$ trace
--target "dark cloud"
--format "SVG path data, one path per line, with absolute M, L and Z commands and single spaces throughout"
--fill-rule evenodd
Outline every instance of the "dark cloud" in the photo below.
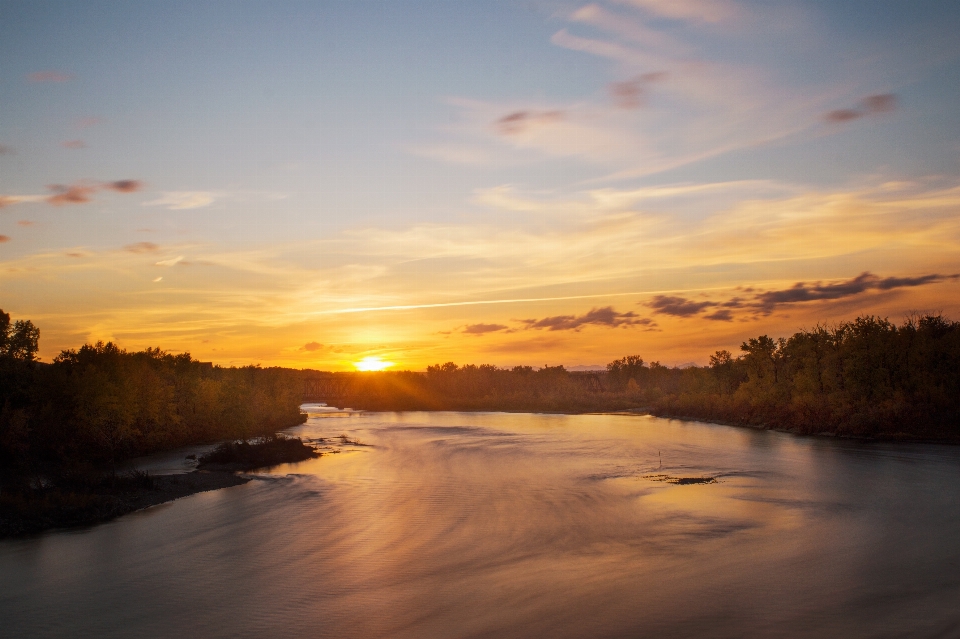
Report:
M 481 335 L 486 333 L 500 331 L 508 328 L 508 326 L 499 324 L 491 324 L 479 323 L 465 326 L 462 332 L 468 334 Z
M 824 117 L 828 122 L 835 123 L 839 123 L 857 119 L 863 116 L 864 114 L 858 111 L 849 109 L 842 109 L 828 112 Z
M 323 348 L 323 344 L 314 341 L 304 345 L 301 350 L 311 352 L 319 350 Z
M 654 310 L 655 313 L 659 313 L 681 317 L 687 317 L 698 314 L 702 309 L 717 305 L 712 301 L 696 302 L 681 297 L 657 295 L 649 302 L 646 305 Z
M 890 277 L 882 279 L 878 282 L 876 288 L 883 290 L 887 290 L 895 288 L 918 286 L 939 281 L 943 279 L 956 279 L 958 275 L 943 276 L 936 274 L 930 274 L 911 278 L 904 278 Z
M 119 180 L 103 184 L 102 187 L 106 189 L 117 191 L 117 192 L 128 193 L 137 191 L 143 188 L 143 183 L 137 180 L 127 179 Z
M 666 79 L 668 73 L 662 72 L 645 73 L 629 81 L 611 83 L 608 88 L 611 95 L 618 107 L 626 109 L 635 109 L 645 106 L 649 84 Z
M 513 135 L 521 133 L 530 128 L 536 126 L 556 122 L 564 119 L 564 114 L 560 111 L 544 111 L 540 112 L 532 111 L 518 111 L 500 118 L 496 123 L 499 130 L 506 135 Z
M 767 314 L 779 305 L 813 301 L 834 300 L 858 295 L 872 289 L 883 290 L 890 290 L 898 288 L 919 286 L 949 279 L 956 279 L 958 275 L 927 274 L 922 276 L 901 278 L 895 277 L 881 278 L 869 272 L 864 272 L 856 277 L 839 283 L 829 284 L 798 282 L 788 289 L 758 293 L 755 297 L 756 305 Z
M 705 320 L 706 319 L 717 321 L 732 321 L 733 317 L 731 311 L 726 309 L 721 309 L 709 314 L 704 316 Z
M 49 203 L 58 206 L 68 204 L 79 204 L 89 202 L 93 193 L 98 189 L 94 186 L 79 184 L 71 186 L 57 185 L 50 185 L 48 188 L 56 193 L 45 200 Z
M 960 274 L 949 275 L 929 274 L 913 277 L 893 277 L 881 278 L 869 272 L 865 272 L 853 278 L 843 281 L 828 284 L 799 282 L 786 289 L 754 292 L 752 287 L 738 289 L 754 294 L 749 297 L 734 297 L 724 302 L 712 301 L 695 301 L 683 297 L 658 295 L 644 304 L 656 313 L 681 317 L 699 316 L 705 319 L 717 321 L 731 321 L 735 319 L 732 308 L 744 310 L 755 319 L 762 315 L 768 315 L 780 306 L 808 302 L 836 300 L 856 296 L 872 290 L 886 291 L 899 288 L 920 286 L 950 279 L 960 279 Z M 713 310 L 709 314 L 699 315 L 706 310 Z
M 57 71 L 40 71 L 28 74 L 27 79 L 31 82 L 35 83 L 52 82 L 64 82 L 70 80 L 74 76 Z
M 147 253 L 156 252 L 159 248 L 159 246 L 150 242 L 139 242 L 137 243 L 124 246 L 124 250 L 133 253 Z
M 616 311 L 611 307 L 593 308 L 582 316 L 567 315 L 555 316 L 537 320 L 531 319 L 523 321 L 528 329 L 547 329 L 551 331 L 568 330 L 578 331 L 588 325 L 598 325 L 610 327 L 630 326 L 635 325 L 652 327 L 657 325 L 652 319 L 639 317 L 636 313 L 630 312 L 621 313 Z
M 843 109 L 831 111 L 824 115 L 824 119 L 832 123 L 841 123 L 875 114 L 888 113 L 897 109 L 897 97 L 893 94 L 878 94 L 865 97 L 862 99 L 857 107 L 852 109 Z
M 82 149 L 87 147 L 84 141 L 79 139 L 74 140 L 70 140 L 64 141 L 60 144 L 65 148 L 72 149 Z
M 0 235 L 0 243 L 3 243 L 8 242 L 12 239 L 8 236 L 4 235 Z

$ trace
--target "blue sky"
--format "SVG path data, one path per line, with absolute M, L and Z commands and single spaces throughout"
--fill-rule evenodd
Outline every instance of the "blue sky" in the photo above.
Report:
M 600 364 L 631 351 L 669 362 L 704 360 L 714 347 L 735 348 L 744 337 L 876 312 L 898 319 L 912 310 L 958 311 L 957 207 L 960 200 L 960 40 L 960 5 L 948 2 L 754 2 L 726 0 L 618 0 L 607 2 L 145 2 L 0 3 L 0 307 L 40 324 L 45 357 L 88 340 L 113 339 L 130 348 L 158 345 L 225 363 L 257 362 L 345 369 L 358 357 L 381 356 L 415 368 L 444 358 L 462 362 Z M 876 279 L 849 296 L 820 295 L 771 310 L 758 304 L 757 292 L 848 283 L 866 272 Z M 697 301 L 693 306 L 664 305 L 657 296 Z

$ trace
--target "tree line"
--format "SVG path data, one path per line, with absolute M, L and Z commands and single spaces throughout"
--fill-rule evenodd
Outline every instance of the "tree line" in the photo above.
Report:
M 658 415 L 696 418 L 809 433 L 960 440 L 960 324 L 936 314 L 911 317 L 899 325 L 878 317 L 866 316 L 830 327 L 820 326 L 775 339 L 765 335 L 743 341 L 738 354 L 721 349 L 709 357 L 709 365 L 674 369 L 632 354 L 610 363 L 602 374 L 577 374 L 560 366 L 535 369 L 523 365 L 509 369 L 488 365 L 458 366 L 452 362 L 428 367 L 426 372 L 341 373 L 352 379 L 347 400 L 355 408 L 374 410 L 488 410 L 576 412 L 638 410 Z
M 0 311 L 0 465 L 7 474 L 110 464 L 129 457 L 196 443 L 269 434 L 304 421 L 299 409 L 301 390 L 294 370 L 255 367 L 225 368 L 197 361 L 188 354 L 174 355 L 155 348 L 130 353 L 114 344 L 100 342 L 62 351 L 49 365 L 36 361 L 39 331 L 28 319 L 11 323 L 9 315 Z

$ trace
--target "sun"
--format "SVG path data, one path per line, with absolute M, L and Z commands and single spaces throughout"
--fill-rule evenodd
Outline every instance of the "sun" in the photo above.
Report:
M 383 361 L 380 357 L 374 356 L 370 356 L 364 358 L 358 362 L 353 363 L 357 370 L 362 371 L 382 371 L 394 365 L 394 363 L 392 362 Z

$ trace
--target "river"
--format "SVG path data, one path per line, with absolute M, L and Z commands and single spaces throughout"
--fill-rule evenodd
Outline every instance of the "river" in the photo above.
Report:
M 291 433 L 310 438 L 347 436 L 328 445 L 336 452 L 311 461 L 264 470 L 246 485 L 191 496 L 93 527 L 0 542 L 0 637 L 379 637 L 418 638 L 447 637 L 960 637 L 960 447 L 844 441 L 640 416 L 471 413 L 415 413 L 317 414 Z M 682 478 L 713 479 L 713 483 L 670 483 Z

